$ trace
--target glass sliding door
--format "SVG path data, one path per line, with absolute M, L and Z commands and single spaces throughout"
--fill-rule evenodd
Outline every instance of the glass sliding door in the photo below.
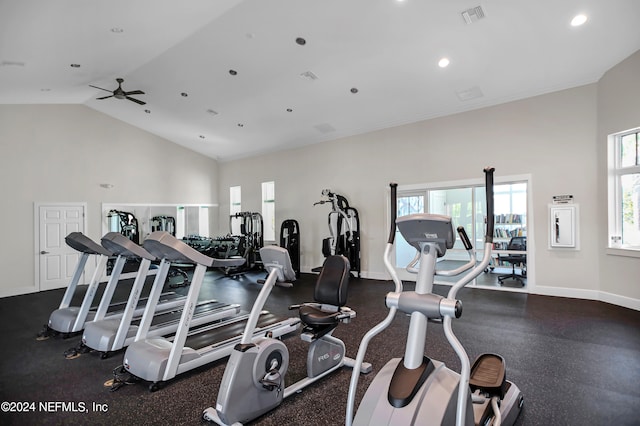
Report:
M 424 213 L 424 205 L 425 197 L 424 193 L 420 194 L 407 194 L 398 195 L 397 202 L 397 215 L 398 217 L 416 213 Z M 396 228 L 395 244 L 396 258 L 396 266 L 403 268 L 415 257 L 416 249 L 409 245 Z
M 473 227 L 473 188 L 469 187 L 462 188 L 438 189 L 428 191 L 429 197 L 428 213 L 451 216 L 454 230 L 455 231 L 459 225 L 464 227 L 471 238 Z M 443 259 L 449 259 L 460 258 L 460 253 L 455 253 L 456 250 L 464 250 L 464 246 L 460 240 L 457 238 L 453 249 L 448 251 Z
M 415 188 L 405 191 L 399 189 L 398 200 L 398 216 L 424 212 L 452 217 L 454 230 L 459 226 L 463 226 L 472 243 L 477 259 L 481 259 L 484 254 L 484 243 L 486 228 L 486 189 L 482 183 L 462 186 L 436 187 Z M 513 236 L 526 236 L 527 197 L 527 181 L 517 181 L 508 183 L 499 183 L 494 186 L 495 229 L 493 237 L 494 243 L 494 258 L 504 250 Z M 403 269 L 415 258 L 416 250 L 407 243 L 396 229 L 396 266 L 402 279 L 411 279 Z M 454 247 L 448 250 L 445 256 L 439 259 L 439 269 L 455 269 L 463 262 L 468 261 L 468 255 L 460 239 L 456 238 Z M 503 267 L 499 262 L 493 262 L 487 273 L 478 278 L 478 285 L 497 285 L 497 275 L 488 272 L 504 272 L 494 270 L 498 266 Z M 436 282 L 446 283 L 456 280 L 437 276 Z

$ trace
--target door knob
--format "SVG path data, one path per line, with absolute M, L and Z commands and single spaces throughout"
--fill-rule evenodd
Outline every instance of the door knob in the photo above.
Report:
M 49 252 L 48 251 L 44 251 L 44 250 L 39 253 L 42 255 L 49 254 Z

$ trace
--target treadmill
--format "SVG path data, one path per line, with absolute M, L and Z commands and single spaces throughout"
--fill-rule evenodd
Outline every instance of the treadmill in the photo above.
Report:
M 59 308 L 52 312 L 45 330 L 39 334 L 39 338 L 45 338 L 55 332 L 67 335 L 81 331 L 89 321 L 106 318 L 120 318 L 123 314 L 125 303 L 110 304 L 127 258 L 123 254 L 118 255 L 98 307 L 91 307 L 99 285 L 99 281 L 104 271 L 108 258 L 114 255 L 111 251 L 102 246 L 80 232 L 72 232 L 64 238 L 67 245 L 82 253 L 70 283 L 66 290 Z M 80 306 L 71 306 L 72 299 L 75 293 L 89 257 L 98 255 L 97 264 Z M 171 292 L 163 295 L 159 302 L 159 309 L 172 309 L 184 304 L 185 297 Z M 143 311 L 143 307 L 137 307 L 136 312 L 139 316 Z
M 151 261 L 156 258 L 142 247 L 119 233 L 113 232 L 102 237 L 102 246 L 115 254 L 131 258 L 140 259 L 141 265 L 137 274 L 121 318 L 106 318 L 98 319 L 86 324 L 82 338 L 82 345 L 91 349 L 102 352 L 102 358 L 106 358 L 110 353 L 121 349 L 130 344 L 134 339 L 142 318 L 142 312 L 136 315 L 136 310 Z M 197 304 L 193 316 L 192 325 L 199 325 L 234 316 L 240 312 L 240 304 L 227 304 L 212 300 L 206 300 Z M 167 311 L 155 312 L 147 336 L 165 336 L 175 333 L 182 313 L 182 307 Z M 167 274 L 170 268 L 170 262 L 163 259 L 155 278 L 152 288 L 162 287 L 166 280 Z
M 151 234 L 144 242 L 144 248 L 157 257 L 170 261 L 196 263 L 195 271 L 177 332 L 172 341 L 161 337 L 149 337 L 146 322 L 150 322 L 149 312 L 154 301 L 151 294 L 135 341 L 129 345 L 124 356 L 123 368 L 128 373 L 140 379 L 150 382 L 149 391 L 157 391 L 160 387 L 161 383 L 172 379 L 177 375 L 230 355 L 235 345 L 240 342 L 249 314 L 242 315 L 194 330 L 189 329 L 192 319 L 194 309 L 207 267 L 218 267 L 239 266 L 230 262 L 239 262 L 245 259 L 215 259 L 202 254 L 166 232 L 159 231 Z M 263 311 L 259 319 L 253 339 L 267 335 L 276 338 L 296 331 L 300 325 L 299 318 L 282 319 Z

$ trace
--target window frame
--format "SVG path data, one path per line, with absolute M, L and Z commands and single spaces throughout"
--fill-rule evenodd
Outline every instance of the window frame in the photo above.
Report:
M 229 211 L 230 217 L 238 213 L 242 212 L 241 198 L 242 190 L 241 192 L 242 187 L 238 185 L 239 186 L 230 186 L 229 191 Z M 230 223 L 230 230 L 231 235 L 240 235 L 240 226 L 239 221 L 234 227 L 234 222 L 229 219 Z
M 640 257 L 640 245 L 625 244 L 622 240 L 623 236 L 623 209 L 622 176 L 640 173 L 640 159 L 636 157 L 636 165 L 622 167 L 622 138 L 632 134 L 636 134 L 636 141 L 640 144 L 640 127 L 631 129 L 613 134 L 608 136 L 608 150 L 607 154 L 608 160 L 608 227 L 607 250 L 607 254 L 635 257 Z
M 275 181 L 267 181 L 261 183 L 261 205 L 263 221 L 263 231 L 264 241 L 271 242 L 276 242 L 275 221 Z M 267 198 L 270 191 L 272 195 L 272 198 Z

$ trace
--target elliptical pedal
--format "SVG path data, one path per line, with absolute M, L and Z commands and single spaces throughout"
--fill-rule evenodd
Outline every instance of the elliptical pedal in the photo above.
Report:
M 487 353 L 479 356 L 475 360 L 471 369 L 469 384 L 472 391 L 480 390 L 482 392 L 487 393 L 491 396 L 497 396 L 503 399 L 506 389 L 506 370 L 504 358 L 500 355 Z

